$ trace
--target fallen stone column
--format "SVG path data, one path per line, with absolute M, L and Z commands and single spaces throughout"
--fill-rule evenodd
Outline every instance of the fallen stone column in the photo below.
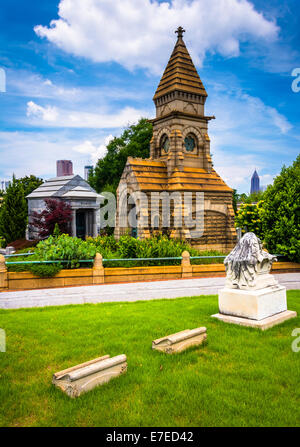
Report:
M 160 351 L 171 354 L 180 352 L 187 349 L 192 346 L 201 345 L 207 338 L 206 327 L 201 327 L 192 330 L 188 329 L 165 337 L 152 341 L 152 349 Z
M 52 383 L 72 398 L 77 397 L 84 393 L 89 391 L 98 386 L 108 382 L 113 378 L 119 376 L 127 371 L 127 360 L 126 355 L 123 354 L 112 358 L 108 355 L 98 358 L 82 364 L 77 365 L 68 369 L 55 373 L 53 377 Z

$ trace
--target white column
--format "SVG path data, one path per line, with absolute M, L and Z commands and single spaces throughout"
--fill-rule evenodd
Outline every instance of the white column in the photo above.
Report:
M 76 209 L 73 209 L 72 212 L 72 228 L 71 232 L 73 237 L 76 237 Z
M 97 237 L 98 236 L 97 227 L 97 211 L 99 210 L 95 209 L 93 211 L 93 237 Z

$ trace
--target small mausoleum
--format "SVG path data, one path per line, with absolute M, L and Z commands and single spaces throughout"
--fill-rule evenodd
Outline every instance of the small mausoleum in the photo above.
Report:
M 28 202 L 28 215 L 29 219 L 28 234 L 28 239 L 33 240 L 38 238 L 38 234 L 31 225 L 31 216 L 34 211 L 41 212 L 45 207 L 45 199 L 49 198 L 54 199 L 62 200 L 70 205 L 73 213 L 71 227 L 71 235 L 75 237 L 84 238 L 88 236 L 96 237 L 99 233 L 100 227 L 100 209 L 101 195 L 97 194 L 95 190 L 79 175 L 74 175 L 72 165 L 58 161 L 57 166 L 59 173 L 69 174 L 67 175 L 61 175 L 48 180 L 27 196 Z M 61 169 L 63 165 L 67 166 L 67 172 Z
M 150 159 L 128 158 L 117 192 L 117 209 L 115 235 L 118 239 L 123 234 L 131 230 L 131 234 L 140 238 L 149 238 L 155 230 L 164 231 L 161 207 L 157 194 L 171 195 L 175 193 L 183 199 L 187 192 L 194 197 L 188 213 L 198 223 L 196 227 L 202 229 L 193 235 L 189 225 L 178 226 L 176 222 L 177 210 L 173 201 L 170 207 L 170 222 L 169 229 L 170 237 L 188 240 L 192 245 L 201 250 L 211 249 L 220 250 L 229 250 L 234 247 L 236 240 L 236 232 L 234 226 L 234 213 L 232 201 L 233 190 L 227 185 L 214 169 L 210 151 L 210 139 L 208 135 L 208 122 L 216 117 L 205 115 L 206 91 L 183 40 L 184 31 L 180 26 L 176 32 L 179 36 L 153 99 L 156 107 L 156 118 L 151 121 L 153 125 L 153 137 L 150 144 Z M 126 207 L 121 203 L 126 193 L 131 200 L 138 191 L 144 203 L 136 199 L 134 206 L 137 212 L 136 229 L 126 222 Z M 197 203 L 195 199 L 196 193 L 202 198 L 202 208 L 201 223 L 197 221 Z M 159 213 L 156 217 L 153 211 L 154 204 Z

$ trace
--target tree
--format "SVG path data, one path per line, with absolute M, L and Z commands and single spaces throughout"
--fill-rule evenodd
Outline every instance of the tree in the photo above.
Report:
M 116 193 L 117 188 L 127 160 L 128 156 L 143 158 L 149 158 L 149 153 L 150 141 L 152 137 L 152 124 L 146 119 L 142 118 L 136 125 L 132 125 L 127 128 L 120 137 L 116 137 L 108 144 L 106 155 L 97 162 L 96 166 L 89 177 L 89 184 L 99 193 L 103 191 L 108 191 Z
M 43 180 L 33 175 L 29 175 L 31 176 L 26 176 L 22 178 L 16 180 L 18 184 L 19 183 L 22 184 L 25 198 L 28 195 L 40 186 L 43 182 Z
M 274 253 L 283 254 L 293 261 L 300 262 L 300 154 L 291 167 L 287 167 L 283 166 L 281 173 L 275 179 L 273 185 L 269 186 L 264 195 L 264 202 L 261 214 L 264 236 L 268 250 Z
M 260 192 L 255 192 L 251 194 L 241 193 L 243 194 L 236 194 L 236 198 L 237 202 L 246 203 L 250 204 L 253 203 L 257 203 L 262 200 L 263 200 L 264 196 L 264 192 L 262 191 L 258 191 Z
M 13 176 L 13 180 L 6 190 L 0 210 L 0 235 L 5 239 L 6 245 L 13 241 L 24 238 L 27 222 L 27 203 L 25 199 L 23 184 L 20 182 Z
M 235 218 L 235 226 L 241 228 L 244 233 L 244 227 L 247 227 L 247 232 L 254 232 L 259 238 L 263 238 L 263 234 L 261 217 L 260 213 L 264 203 L 265 202 L 261 201 L 256 204 L 247 203 L 241 204 L 239 209 Z
M 46 207 L 41 213 L 33 212 L 31 217 L 30 224 L 34 228 L 38 229 L 39 237 L 43 239 L 48 237 L 58 230 L 62 233 L 69 234 L 70 232 L 70 226 L 72 218 L 72 211 L 71 206 L 67 203 L 61 200 L 55 199 L 45 199 L 45 203 Z
M 232 197 L 233 205 L 234 213 L 237 214 L 237 205 L 239 198 L 239 194 L 238 194 L 236 189 L 233 189 L 233 199 Z

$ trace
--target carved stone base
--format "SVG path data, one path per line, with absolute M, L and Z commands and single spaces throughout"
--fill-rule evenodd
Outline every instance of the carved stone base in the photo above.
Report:
M 206 328 L 202 327 L 191 330 L 185 330 L 178 333 L 167 336 L 153 341 L 152 344 L 152 349 L 160 351 L 171 354 L 180 352 L 192 346 L 201 345 L 207 337 Z
M 212 315 L 212 317 L 216 318 L 224 322 L 229 323 L 261 329 L 261 330 L 265 330 L 270 328 L 283 322 L 293 318 L 297 317 L 297 312 L 289 310 L 282 312 L 267 318 L 260 320 L 253 320 L 246 318 L 237 317 L 228 315 L 218 314 Z
M 255 320 L 261 320 L 287 310 L 286 289 L 284 286 L 278 285 L 268 287 L 258 290 L 245 290 L 226 288 L 226 287 L 219 292 L 219 310 L 220 314 L 230 315 L 238 317 L 247 318 Z
M 120 355 L 112 358 L 108 355 L 101 357 L 56 373 L 53 376 L 52 383 L 63 391 L 72 398 L 80 396 L 82 394 L 91 390 L 97 386 L 105 383 L 127 371 L 127 360 L 125 355 Z

